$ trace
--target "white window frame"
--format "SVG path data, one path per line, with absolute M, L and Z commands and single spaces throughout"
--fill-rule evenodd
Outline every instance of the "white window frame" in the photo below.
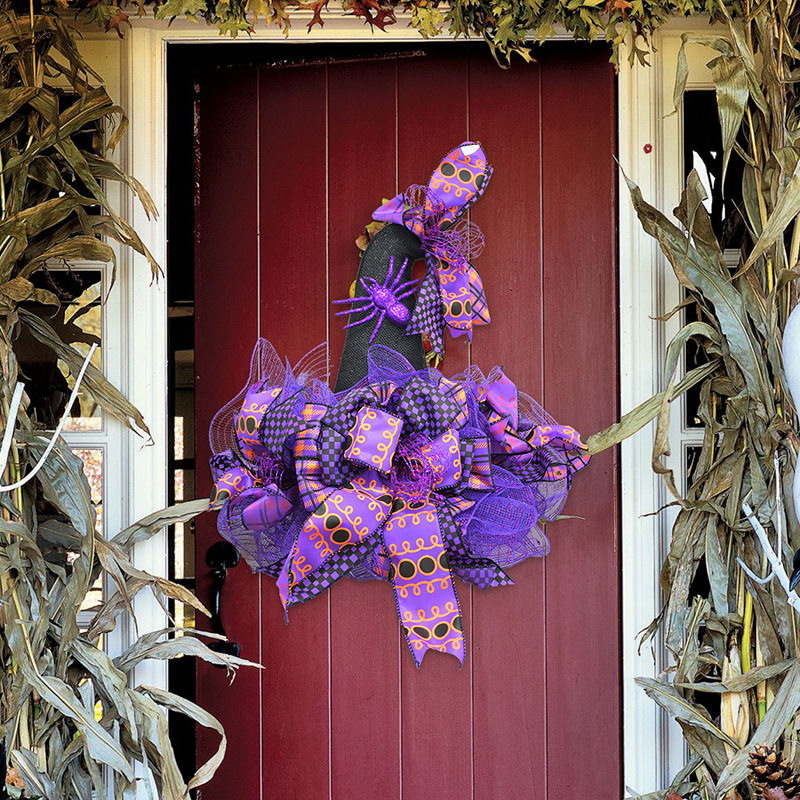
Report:
M 658 578 L 672 522 L 668 514 L 652 514 L 665 503 L 663 487 L 650 468 L 652 430 L 652 425 L 621 446 L 623 697 L 625 787 L 639 795 L 665 787 L 686 757 L 680 731 L 634 683 L 635 677 L 656 675 L 666 662 L 664 650 L 639 649 L 636 636 L 658 613 L 661 602 Z M 232 43 L 213 27 L 177 20 L 172 24 L 136 17 L 122 40 L 86 27 L 80 49 L 130 116 L 130 127 L 119 153 L 121 164 L 147 186 L 161 214 L 149 221 L 140 206 L 126 195 L 116 194 L 121 212 L 130 220 L 159 263 L 166 265 L 166 46 L 177 43 Z M 123 526 L 167 504 L 167 306 L 165 281 L 152 282 L 145 259 L 126 250 L 120 253 L 117 287 L 122 348 L 119 354 L 119 387 L 143 413 L 155 440 L 148 447 L 131 435 L 120 436 L 120 456 L 114 486 L 128 488 L 117 508 L 110 491 L 106 500 L 109 523 Z M 680 35 L 689 31 L 708 32 L 705 19 L 671 21 L 656 34 L 649 67 L 631 66 L 623 54 L 620 65 L 618 104 L 619 164 L 639 186 L 647 200 L 663 211 L 676 207 L 682 183 L 681 114 L 669 116 Z M 623 414 L 662 388 L 661 367 L 664 346 L 679 324 L 677 318 L 663 325 L 653 319 L 677 303 L 678 287 L 655 242 L 641 230 L 632 208 L 624 179 L 620 178 L 619 196 L 620 374 L 620 404 Z M 255 43 L 388 42 L 419 43 L 419 35 L 405 25 L 406 14 L 384 32 L 372 32 L 359 19 L 331 10 L 324 28 L 305 33 L 304 14 L 299 12 L 288 41 L 279 28 L 259 25 L 252 35 L 232 40 L 244 46 Z M 165 532 L 136 547 L 136 566 L 166 576 L 168 560 Z M 163 610 L 145 593 L 135 604 L 140 632 L 166 627 Z M 689 47 L 690 78 L 687 88 L 709 88 L 702 47 Z M 137 669 L 136 682 L 167 686 L 166 665 L 149 661 Z M 130 633 L 124 628 L 112 648 L 122 647 Z M 672 467 L 681 467 L 678 447 Z M 676 407 L 673 419 L 682 419 Z
M 153 439 L 146 442 L 106 414 L 102 442 L 104 450 L 104 511 L 107 534 L 112 536 L 126 526 L 167 504 L 167 304 L 165 280 L 153 281 L 147 259 L 111 241 L 117 257 L 117 276 L 104 310 L 104 373 L 142 413 Z M 162 118 L 154 109 L 141 110 L 142 99 L 135 89 L 144 87 L 145 81 L 134 81 L 129 55 L 131 43 L 92 28 L 83 28 L 80 49 L 85 59 L 103 78 L 110 96 L 127 109 L 150 119 Z M 166 264 L 166 239 L 163 216 L 151 225 L 139 203 L 114 182 L 105 187 L 110 201 L 133 225 L 159 264 Z M 151 155 L 160 141 L 153 135 L 148 151 L 154 162 L 150 164 L 134 151 L 133 144 L 141 134 L 137 137 L 127 134 L 114 156 L 125 169 L 134 172 L 148 187 L 158 208 L 164 209 L 164 161 Z M 165 531 L 136 546 L 133 557 L 137 566 L 158 575 L 167 575 L 167 539 Z M 168 626 L 163 610 L 150 592 L 141 592 L 134 604 L 140 634 Z M 148 660 L 136 668 L 135 683 L 167 687 L 167 663 Z M 107 649 L 114 656 L 131 644 L 134 632 L 126 615 L 108 637 Z M 67 440 L 79 447 L 90 440 L 88 433 L 79 436 L 67 435 Z

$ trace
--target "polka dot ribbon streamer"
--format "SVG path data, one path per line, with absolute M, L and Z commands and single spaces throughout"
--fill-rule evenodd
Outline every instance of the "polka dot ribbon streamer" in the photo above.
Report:
M 540 523 L 554 518 L 562 507 L 573 473 L 587 464 L 589 455 L 575 430 L 554 422 L 498 368 L 485 378 L 477 369 L 451 380 L 434 370 L 415 372 L 401 356 L 384 346 L 370 348 L 368 376 L 351 390 L 334 395 L 316 380 L 306 384 L 287 367 L 283 381 L 276 372 L 249 385 L 232 420 L 231 447 L 212 456 L 215 484 L 212 505 L 221 505 L 218 528 L 239 549 L 253 569 L 275 576 L 285 609 L 315 597 L 343 576 L 391 582 L 403 631 L 418 667 L 429 648 L 453 654 L 463 663 L 465 646 L 462 621 L 453 576 L 485 588 L 512 583 L 502 567 L 548 551 Z
M 427 186 L 413 185 L 372 213 L 375 220 L 401 224 L 419 236 L 428 266 L 428 276 L 422 285 L 407 333 L 428 333 L 434 350 L 443 354 L 443 331 L 446 324 L 455 338 L 466 333 L 470 340 L 473 326 L 489 324 L 490 318 L 481 278 L 470 262 L 483 251 L 484 240 L 479 228 L 465 218 L 465 211 L 484 193 L 492 172 L 480 143 L 465 142 L 447 154 L 434 172 Z

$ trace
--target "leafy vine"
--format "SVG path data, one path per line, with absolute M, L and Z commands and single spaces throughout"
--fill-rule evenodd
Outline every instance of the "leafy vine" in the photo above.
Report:
M 455 0 L 449 4 L 436 0 L 340 0 L 342 11 L 362 19 L 369 26 L 383 30 L 389 25 L 398 24 L 397 11 L 410 12 L 410 24 L 425 39 L 448 33 L 455 37 L 478 37 L 485 40 L 499 64 L 507 66 L 514 54 L 531 61 L 531 44 L 544 40 L 563 28 L 576 39 L 589 40 L 604 38 L 612 45 L 612 61 L 617 62 L 622 43 L 630 45 L 630 58 L 645 64 L 653 32 L 672 16 L 708 14 L 715 19 L 721 12 L 716 0 Z M 288 36 L 292 17 L 299 12 L 311 12 L 308 29 L 325 25 L 325 17 L 333 13 L 328 0 L 134 0 L 135 12 L 131 15 L 129 6 L 113 0 L 49 0 L 59 11 L 72 11 L 120 35 L 133 16 L 143 16 L 152 12 L 157 19 L 173 20 L 179 18 L 205 22 L 232 36 L 253 31 L 263 17 L 264 23 L 279 25 Z M 736 4 L 730 4 L 728 10 L 736 14 Z

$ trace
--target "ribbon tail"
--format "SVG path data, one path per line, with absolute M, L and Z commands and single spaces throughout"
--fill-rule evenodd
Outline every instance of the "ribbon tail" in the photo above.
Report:
M 462 616 L 442 539 L 436 508 L 432 503 L 411 503 L 392 513 L 383 528 L 384 546 L 391 562 L 390 576 L 393 584 L 400 621 L 415 663 L 419 667 L 426 652 L 431 649 L 454 654 L 463 665 L 465 650 Z
M 471 334 L 473 314 L 472 307 L 472 296 L 469 278 L 457 265 L 441 258 L 432 257 L 429 261 L 433 260 L 437 265 L 441 299 L 445 321 L 455 338 L 465 333 Z
M 389 200 L 373 212 L 373 220 L 391 223 L 404 224 L 405 204 L 405 198 L 404 193 L 400 193 L 390 200 Z
M 475 267 L 470 265 L 468 274 L 471 299 L 472 313 L 472 324 L 473 326 L 490 324 L 491 320 L 486 297 L 481 277 Z

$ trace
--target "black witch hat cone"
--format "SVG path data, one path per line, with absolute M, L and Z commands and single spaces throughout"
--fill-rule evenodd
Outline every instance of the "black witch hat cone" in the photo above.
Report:
M 386 314 L 375 332 L 375 325 L 378 318 L 364 322 L 374 308 L 370 308 L 349 314 L 349 324 L 363 322 L 348 328 L 335 388 L 336 392 L 346 391 L 368 374 L 367 356 L 370 346 L 380 344 L 390 348 L 406 358 L 415 370 L 422 370 L 427 366 L 421 334 L 407 334 L 405 329 L 394 324 Z M 410 281 L 414 262 L 424 257 L 419 237 L 401 225 L 390 222 L 372 238 L 362 256 L 356 281 L 356 295 L 366 294 L 363 278 L 372 278 L 380 285 L 384 284 L 392 264 L 396 275 L 401 270 L 400 284 Z M 409 310 L 409 316 L 413 313 L 416 301 L 416 295 L 412 294 L 399 301 Z

